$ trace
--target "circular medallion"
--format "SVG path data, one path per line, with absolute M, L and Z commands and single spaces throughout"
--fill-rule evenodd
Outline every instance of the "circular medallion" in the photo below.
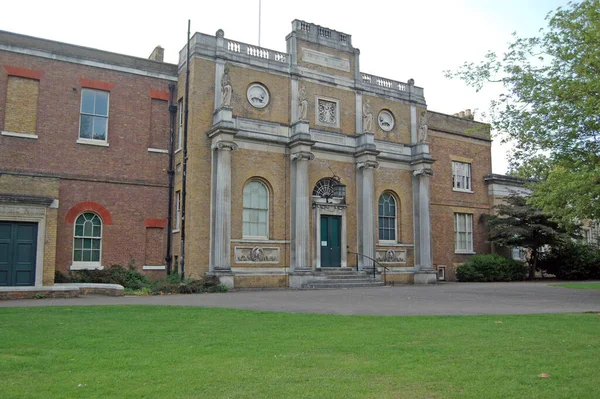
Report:
M 391 131 L 394 127 L 395 122 L 392 113 L 386 110 L 381 110 L 378 116 L 378 123 L 381 129 L 387 132 Z
M 247 98 L 250 104 L 256 108 L 262 109 L 268 105 L 270 97 L 268 91 L 264 85 L 257 83 L 255 83 L 250 85 L 247 91 Z

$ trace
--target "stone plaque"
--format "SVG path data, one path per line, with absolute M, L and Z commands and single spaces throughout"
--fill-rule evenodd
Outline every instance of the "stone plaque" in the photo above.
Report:
M 279 263 L 280 257 L 280 248 L 278 247 L 245 246 L 236 246 L 234 249 L 234 255 L 235 263 Z
M 378 116 L 378 124 L 381 129 L 387 132 L 391 131 L 394 127 L 395 123 L 394 117 L 393 117 L 392 113 L 386 110 L 381 110 Z
M 270 98 L 269 93 L 265 86 L 258 83 L 254 83 L 249 86 L 247 92 L 247 99 L 250 104 L 256 108 L 262 109 L 268 105 Z
M 350 70 L 350 63 L 349 59 L 313 50 L 305 48 L 302 48 L 302 61 L 319 65 L 347 72 L 351 71 Z

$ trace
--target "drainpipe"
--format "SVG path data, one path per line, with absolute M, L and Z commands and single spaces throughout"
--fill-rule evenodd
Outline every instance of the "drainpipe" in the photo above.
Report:
M 184 128 L 183 147 L 182 184 L 181 227 L 181 240 L 180 263 L 180 271 L 182 281 L 185 277 L 185 235 L 186 231 L 185 226 L 186 201 L 187 159 L 188 118 L 189 110 L 189 64 L 190 60 L 189 53 L 190 31 L 190 20 L 188 20 L 188 27 L 186 51 L 186 70 L 185 93 L 184 116 Z
M 177 107 L 174 103 L 174 97 L 175 85 L 171 82 L 169 85 L 169 102 L 170 124 L 170 136 L 169 159 L 169 164 L 168 175 L 169 181 L 168 194 L 169 198 L 168 203 L 167 243 L 166 262 L 167 275 L 171 275 L 172 271 L 172 217 L 173 203 L 174 181 L 174 143 L 175 139 L 174 134 L 174 130 Z

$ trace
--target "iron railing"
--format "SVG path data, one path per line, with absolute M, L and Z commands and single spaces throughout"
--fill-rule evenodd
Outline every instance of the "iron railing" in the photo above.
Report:
M 387 284 L 386 272 L 390 270 L 389 269 L 374 259 L 366 255 L 360 253 L 349 251 L 347 251 L 348 254 L 352 254 L 357 255 L 357 271 L 359 271 L 358 266 L 359 268 L 358 261 L 358 256 L 360 256 L 368 259 L 374 262 L 373 269 L 373 277 L 375 280 L 376 276 L 377 269 L 376 265 L 377 265 L 383 269 L 383 271 L 384 285 L 388 285 Z

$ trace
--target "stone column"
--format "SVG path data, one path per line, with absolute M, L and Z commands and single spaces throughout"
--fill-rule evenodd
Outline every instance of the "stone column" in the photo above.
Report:
M 418 230 L 418 240 L 415 240 L 415 284 L 429 284 L 437 282 L 437 277 L 432 264 L 431 229 L 430 204 L 430 177 L 434 175 L 431 168 L 423 168 L 413 172 L 414 179 L 416 180 L 414 186 L 418 191 L 418 197 L 419 201 L 417 206 L 418 214 Z
M 290 286 L 297 288 L 301 287 L 306 277 L 312 270 L 310 259 L 310 233 L 309 229 L 311 188 L 309 184 L 309 161 L 314 159 L 314 155 L 310 151 L 313 143 L 309 131 L 309 123 L 305 121 L 297 121 L 292 126 L 292 135 L 289 146 L 291 154 L 290 159 L 291 164 L 290 171 L 290 194 L 291 218 L 290 223 L 291 227 Z
M 213 242 L 214 246 L 213 255 L 214 272 L 231 272 L 230 257 L 231 219 L 231 152 L 237 149 L 237 144 L 231 141 L 220 140 L 212 147 L 215 151 L 216 163 L 215 195 L 214 212 L 214 219 Z
M 211 192 L 210 215 L 210 257 L 209 272 L 219 277 L 221 283 L 233 288 L 234 281 L 231 269 L 230 252 L 231 228 L 231 194 L 232 190 L 231 179 L 231 172 L 232 152 L 239 148 L 233 139 L 237 133 L 232 116 L 232 109 L 228 107 L 222 107 L 213 112 L 213 128 L 206 133 L 211 140 L 212 155 L 211 164 L 211 182 L 210 186 Z
M 294 177 L 294 207 L 293 211 L 294 217 L 294 229 L 291 234 L 294 245 L 294 263 L 290 266 L 294 272 L 311 270 L 310 261 L 310 234 L 309 230 L 310 208 L 310 191 L 308 181 L 308 161 L 314 159 L 314 155 L 309 152 L 298 152 L 291 155 L 291 162 L 293 163 Z
M 368 159 L 357 163 L 357 185 L 360 186 L 358 193 L 357 202 L 359 218 L 358 219 L 358 252 L 364 256 L 359 256 L 359 270 L 366 270 L 371 269 L 375 266 L 370 258 L 375 258 L 375 215 L 374 208 L 375 204 L 374 193 L 375 189 L 374 180 L 374 170 L 380 165 L 374 160 Z

